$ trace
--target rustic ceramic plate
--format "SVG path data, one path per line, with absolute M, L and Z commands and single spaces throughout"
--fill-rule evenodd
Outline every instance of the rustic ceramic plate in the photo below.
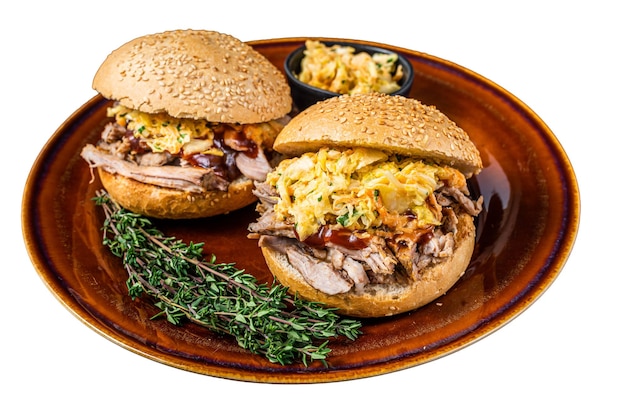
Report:
M 467 131 L 478 146 L 486 168 L 471 184 L 485 197 L 485 209 L 478 219 L 477 246 L 467 273 L 447 294 L 419 310 L 392 318 L 363 321 L 363 335 L 355 341 L 333 340 L 327 368 L 316 363 L 308 367 L 275 365 L 238 347 L 231 338 L 217 335 L 196 325 L 172 326 L 164 320 L 149 320 L 157 310 L 146 301 L 130 301 L 125 284 L 126 274 L 120 262 L 101 243 L 102 212 L 91 201 L 100 185 L 78 154 L 85 143 L 94 143 L 106 121 L 107 101 L 97 95 L 70 116 L 46 144 L 32 168 L 24 193 L 22 219 L 24 240 L 34 266 L 51 292 L 80 320 L 106 338 L 127 349 L 161 363 L 189 371 L 236 380 L 279 383 L 305 383 L 347 380 L 382 374 L 422 364 L 458 350 L 490 334 L 516 317 L 532 304 L 557 277 L 571 251 L 578 228 L 580 204 L 576 178 L 566 154 L 551 131 L 528 107 L 502 88 L 479 75 L 450 62 L 418 52 L 391 47 L 409 58 L 416 72 L 411 95 L 442 110 Z M 252 207 L 218 218 L 194 221 L 158 222 L 158 226 L 166 233 L 185 240 L 206 242 L 206 253 L 215 253 L 220 262 L 233 262 L 262 281 L 270 278 L 255 241 L 246 239 L 246 225 L 255 218 Z M 305 38 L 291 38 L 250 42 L 280 69 L 287 54 L 302 44 Z

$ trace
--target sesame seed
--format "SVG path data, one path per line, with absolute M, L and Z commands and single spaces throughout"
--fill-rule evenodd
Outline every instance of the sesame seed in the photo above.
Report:
M 94 78 L 94 87 L 108 98 L 124 100 L 128 103 L 139 102 L 138 98 L 133 96 L 137 82 L 145 83 L 147 87 L 141 90 L 153 93 L 151 106 L 144 106 L 145 111 L 169 111 L 172 115 L 183 114 L 187 117 L 204 118 L 208 120 L 247 123 L 266 121 L 283 116 L 291 110 L 291 99 L 288 86 L 282 73 L 265 58 L 248 45 L 229 35 L 207 31 L 179 30 L 144 36 L 129 42 L 111 53 Z M 193 54 L 180 49 L 188 44 Z M 177 102 L 178 97 L 188 97 L 187 102 Z M 108 61 L 113 72 L 107 74 Z

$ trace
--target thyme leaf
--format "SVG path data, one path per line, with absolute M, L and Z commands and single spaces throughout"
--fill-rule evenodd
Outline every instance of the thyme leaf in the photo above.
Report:
M 185 243 L 172 237 L 164 236 L 147 218 L 123 209 L 104 190 L 97 192 L 94 202 L 105 212 L 102 243 L 116 256 L 121 258 L 128 277 L 126 282 L 130 298 L 135 299 L 145 294 L 152 297 L 160 311 L 153 319 L 162 317 L 174 325 L 190 322 L 206 327 L 216 332 L 234 337 L 239 346 L 255 354 L 264 355 L 271 363 L 290 364 L 299 359 L 306 366 L 313 361 L 320 361 L 327 366 L 326 358 L 331 351 L 328 344 L 330 338 L 345 337 L 354 341 L 360 334 L 361 322 L 341 317 L 334 310 L 319 303 L 306 301 L 287 293 L 287 288 L 277 283 L 270 285 L 258 282 L 255 277 L 237 268 L 234 263 L 217 263 L 214 254 L 207 259 L 203 253 L 204 243 Z

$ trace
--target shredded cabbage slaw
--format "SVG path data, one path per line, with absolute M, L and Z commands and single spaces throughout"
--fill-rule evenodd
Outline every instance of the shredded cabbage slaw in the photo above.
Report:
M 336 45 L 328 46 L 319 41 L 313 40 L 307 40 L 305 44 L 306 48 L 301 64 L 301 71 L 297 76 L 299 80 L 312 86 L 340 94 L 349 94 L 375 92 L 390 94 L 400 89 L 399 82 L 403 75 L 402 66 L 398 64 L 398 54 L 389 54 L 375 53 L 371 55 L 365 52 L 355 53 L 356 49 L 350 46 Z
M 416 216 L 420 226 L 438 225 L 440 221 L 439 213 L 433 209 L 430 195 L 445 181 L 451 184 L 465 184 L 465 178 L 458 170 L 445 166 L 433 165 L 414 159 L 399 159 L 378 150 L 359 148 L 342 151 L 322 147 L 317 153 L 306 153 L 298 157 L 282 161 L 274 171 L 267 175 L 267 183 L 276 188 L 281 200 L 273 207 L 277 215 L 293 219 L 298 236 L 302 240 L 317 232 L 321 226 L 336 222 L 351 230 L 365 230 L 382 226 L 409 212 Z

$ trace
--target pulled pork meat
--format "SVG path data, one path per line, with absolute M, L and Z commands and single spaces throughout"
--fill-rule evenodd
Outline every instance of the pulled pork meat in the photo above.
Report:
M 110 122 L 103 129 L 100 140 L 95 145 L 87 144 L 81 152 L 81 157 L 87 161 L 91 168 L 99 167 L 113 174 L 118 174 L 144 183 L 191 192 L 202 192 L 212 190 L 226 191 L 230 183 L 242 175 L 256 181 L 263 181 L 273 165 L 263 150 L 272 148 L 266 146 L 266 142 L 274 142 L 267 137 L 275 137 L 281 127 L 275 123 L 267 123 L 261 128 L 254 129 L 244 126 L 219 125 L 214 138 L 210 142 L 205 138 L 194 138 L 189 146 L 183 148 L 179 154 L 174 155 L 168 152 L 154 152 L 140 140 L 134 137 L 133 132 L 115 122 Z M 254 137 L 261 129 L 263 137 Z
M 470 198 L 467 191 L 445 186 L 435 191 L 434 199 L 442 208 L 442 220 L 441 225 L 411 236 L 397 235 L 388 230 L 350 233 L 350 238 L 327 239 L 321 245 L 319 241 L 307 239 L 303 242 L 298 239 L 293 226 L 276 216 L 273 207 L 278 198 L 273 188 L 265 183 L 257 183 L 254 193 L 259 199 L 257 210 L 260 214 L 257 220 L 248 226 L 249 237 L 258 239 L 259 247 L 267 247 L 286 255 L 291 265 L 296 268 L 311 286 L 327 294 L 331 295 L 353 291 L 360 293 L 367 291 L 368 284 L 402 283 L 420 279 L 421 273 L 425 268 L 446 258 L 453 253 L 455 242 L 454 238 L 458 221 L 456 213 L 465 212 L 475 217 L 482 209 L 482 196 L 476 202 Z M 332 229 L 328 235 L 334 233 L 341 233 L 341 229 Z

